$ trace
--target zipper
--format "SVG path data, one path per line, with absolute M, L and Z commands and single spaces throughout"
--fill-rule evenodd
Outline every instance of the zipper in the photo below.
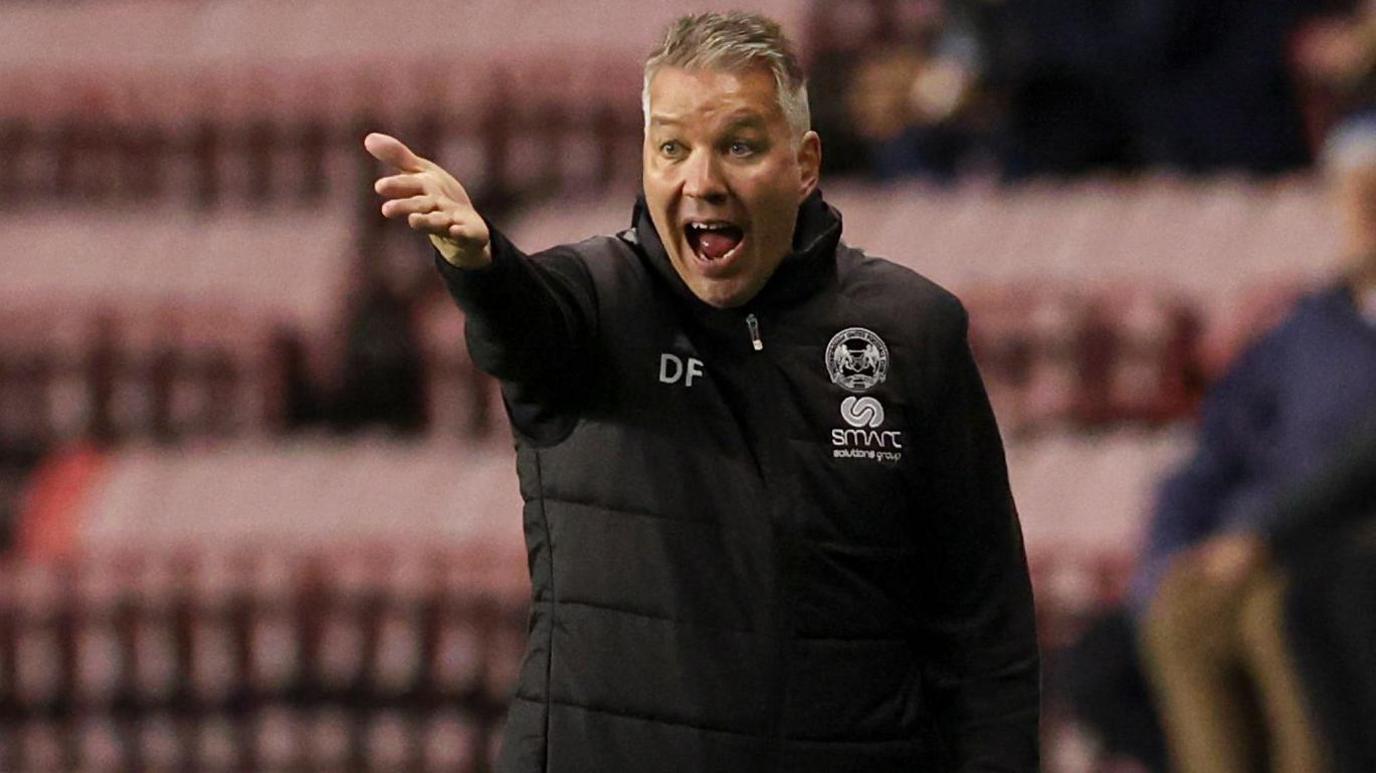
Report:
M 755 314 L 752 313 L 747 315 L 746 322 L 751 340 L 752 348 L 756 351 L 763 351 L 764 345 L 759 330 L 759 323 Z

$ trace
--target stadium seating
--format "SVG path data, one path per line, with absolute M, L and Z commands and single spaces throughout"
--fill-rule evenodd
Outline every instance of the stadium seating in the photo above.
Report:
M 374 551 L 328 555 L 249 551 L 217 556 L 132 551 L 85 555 L 80 561 L 16 563 L 0 567 L 0 765 L 6 770 L 483 770 L 495 749 L 494 735 L 519 657 L 524 625 L 521 605 L 476 592 L 468 571 L 472 554 L 436 549 L 427 553 Z

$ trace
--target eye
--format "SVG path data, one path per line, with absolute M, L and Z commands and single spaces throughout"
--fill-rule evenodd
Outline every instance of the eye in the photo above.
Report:
M 660 154 L 668 158 L 677 158 L 682 154 L 683 146 L 676 140 L 669 140 L 660 143 L 659 148 Z
M 756 149 L 753 144 L 743 141 L 738 140 L 730 143 L 728 147 L 728 151 L 732 156 L 739 157 L 747 157 L 754 154 Z

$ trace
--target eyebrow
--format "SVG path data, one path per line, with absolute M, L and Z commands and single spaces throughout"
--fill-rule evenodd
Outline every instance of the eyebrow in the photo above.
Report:
M 764 128 L 768 122 L 761 116 L 752 112 L 747 112 L 731 119 L 727 125 L 728 130 L 743 128 Z M 650 117 L 649 126 L 678 126 L 683 123 L 677 118 L 660 114 L 654 114 Z

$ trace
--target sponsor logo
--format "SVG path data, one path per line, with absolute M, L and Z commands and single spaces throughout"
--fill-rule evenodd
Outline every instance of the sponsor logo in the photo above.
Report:
M 866 427 L 875 428 L 883 424 L 885 417 L 883 406 L 878 400 L 872 397 L 861 397 L 849 396 L 842 401 L 841 408 L 841 413 L 843 420 L 852 427 L 859 428 Z
M 663 353 L 660 358 L 659 373 L 659 382 L 667 384 L 675 384 L 681 381 L 685 387 L 692 387 L 695 379 L 704 377 L 704 365 L 702 361 L 694 357 L 683 358 L 669 353 Z
M 868 329 L 857 327 L 851 327 L 840 331 L 830 340 L 825 353 L 826 366 L 832 382 L 851 392 L 864 392 L 884 382 L 887 374 L 889 355 L 887 347 L 880 337 Z
M 884 408 L 878 400 L 872 397 L 849 396 L 842 401 L 840 408 L 841 417 L 851 428 L 837 428 L 830 430 L 834 459 L 864 459 L 895 464 L 902 459 L 903 437 L 902 431 L 881 429 L 885 419 Z

